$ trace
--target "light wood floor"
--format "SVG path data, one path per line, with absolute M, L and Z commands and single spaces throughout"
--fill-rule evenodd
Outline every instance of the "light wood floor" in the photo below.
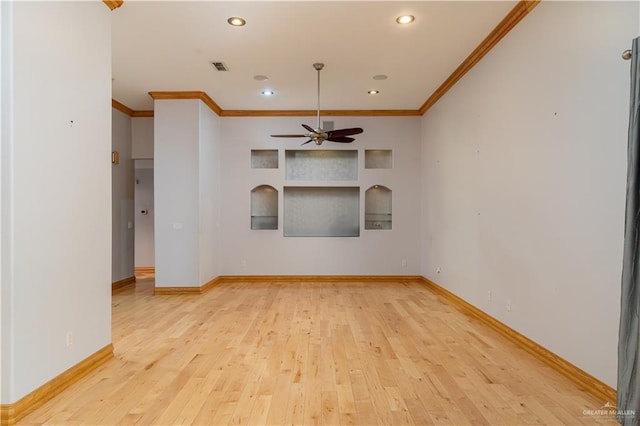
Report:
M 535 424 L 616 424 L 615 418 L 583 415 L 584 410 L 600 410 L 605 402 L 589 396 L 572 383 L 486 327 L 461 313 L 419 283 L 396 282 L 382 283 L 281 283 L 261 282 L 220 284 L 204 295 L 153 296 L 153 279 L 147 279 L 113 295 L 113 339 L 115 358 L 21 421 L 20 424 L 81 424 L 200 425 L 245 424 L 337 425 L 468 424 L 514 425 Z

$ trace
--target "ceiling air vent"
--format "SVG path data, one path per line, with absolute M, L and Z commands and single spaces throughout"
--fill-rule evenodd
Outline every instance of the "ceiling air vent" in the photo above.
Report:
M 322 129 L 325 131 L 329 131 L 334 130 L 334 121 L 323 121 L 322 124 Z
M 228 69 L 226 65 L 222 62 L 212 61 L 211 64 L 217 71 L 228 71 Z

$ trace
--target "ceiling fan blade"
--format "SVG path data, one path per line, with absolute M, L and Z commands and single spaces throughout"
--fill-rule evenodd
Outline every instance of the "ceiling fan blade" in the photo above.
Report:
M 305 124 L 302 124 L 302 128 L 303 127 L 310 132 L 315 132 L 315 130 L 309 126 Z
M 308 137 L 308 135 L 302 134 L 277 134 L 275 135 L 269 135 L 272 137 L 291 138 Z
M 314 140 L 310 139 L 309 140 L 301 144 L 301 146 L 302 146 L 313 141 Z
M 343 136 L 348 136 L 362 133 L 364 129 L 360 128 L 347 128 L 345 129 L 339 129 L 335 130 L 327 131 L 327 134 L 329 138 L 336 136 L 340 137 Z
M 350 137 L 338 136 L 333 136 L 335 137 L 330 137 L 325 140 L 327 140 L 332 142 L 347 143 L 353 142 L 355 139 Z

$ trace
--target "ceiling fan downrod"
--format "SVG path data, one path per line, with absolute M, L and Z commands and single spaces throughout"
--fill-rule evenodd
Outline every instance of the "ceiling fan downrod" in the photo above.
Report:
M 316 68 L 317 74 L 317 125 L 316 129 L 321 129 L 320 124 L 320 71 L 323 69 L 324 65 L 323 63 L 314 63 L 313 66 L 315 70 Z

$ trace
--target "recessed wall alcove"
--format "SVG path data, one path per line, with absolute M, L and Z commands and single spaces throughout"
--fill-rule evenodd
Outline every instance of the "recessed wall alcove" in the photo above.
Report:
M 382 185 L 375 185 L 366 190 L 365 195 L 365 229 L 382 230 L 388 230 L 392 229 L 392 190 Z
M 256 169 L 277 169 L 279 165 L 278 162 L 278 150 L 266 149 L 255 149 L 251 151 L 251 168 Z
M 251 192 L 251 229 L 256 230 L 273 230 L 278 229 L 278 191 L 270 185 L 261 185 L 254 188 Z
M 358 178 L 358 150 L 286 150 L 285 156 L 286 180 L 311 181 L 356 181 Z
M 391 169 L 393 166 L 393 161 L 392 150 L 377 150 L 365 150 L 365 169 Z
M 359 217 L 360 205 L 360 187 L 333 187 L 284 187 L 284 237 L 358 237 L 360 233 Z

